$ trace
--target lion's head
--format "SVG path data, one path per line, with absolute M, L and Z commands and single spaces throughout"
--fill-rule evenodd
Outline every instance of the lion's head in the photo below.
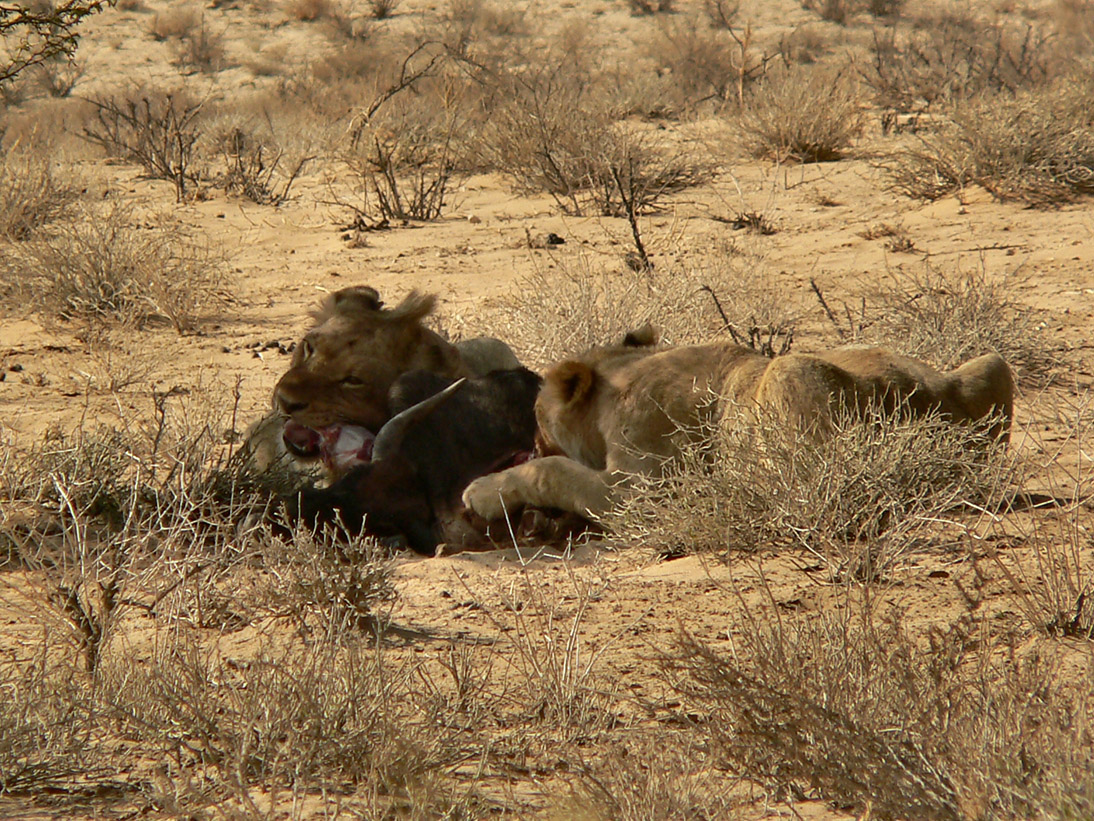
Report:
M 624 369 L 631 363 L 655 352 L 659 334 L 654 326 L 649 323 L 626 334 L 621 343 L 600 347 L 586 353 L 582 358 L 562 361 L 548 370 L 536 403 L 537 429 L 537 454 L 542 455 L 564 454 L 587 465 L 603 468 L 606 457 L 605 433 L 596 422 L 602 409 L 597 404 L 615 372 Z
M 436 297 L 411 291 L 395 308 L 385 308 L 375 289 L 361 286 L 342 289 L 329 296 L 313 315 L 316 322 L 297 345 L 290 366 L 273 391 L 274 408 L 289 419 L 284 432 L 286 444 L 300 456 L 313 455 L 322 445 L 344 447 L 347 430 L 371 442 L 371 436 L 389 419 L 388 394 L 393 382 L 403 373 L 413 370 L 426 370 L 454 378 L 466 375 L 466 368 L 456 348 L 421 323 L 434 308 Z

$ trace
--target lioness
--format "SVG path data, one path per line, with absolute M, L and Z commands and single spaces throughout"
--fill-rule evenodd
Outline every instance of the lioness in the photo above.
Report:
M 483 375 L 493 370 L 520 368 L 520 363 L 506 343 L 490 338 L 475 338 L 454 345 L 424 325 L 422 320 L 435 309 L 436 297 L 412 291 L 396 306 L 387 309 L 374 288 L 363 286 L 344 288 L 328 296 L 312 315 L 315 322 L 295 348 L 288 371 L 280 378 L 273 392 L 274 413 L 254 425 L 248 435 L 248 447 L 260 471 L 286 458 L 305 473 L 317 473 L 320 465 L 332 479 L 356 464 L 368 461 L 376 433 L 391 416 L 389 392 L 398 377 L 416 369 L 452 378 Z
M 607 511 L 631 474 L 657 475 L 694 432 L 711 424 L 740 424 L 741 414 L 728 412 L 732 406 L 777 415 L 801 429 L 822 436 L 836 409 L 864 410 L 872 402 L 892 413 L 898 406 L 917 416 L 934 409 L 956 423 L 986 419 L 989 434 L 1000 441 L 1008 439 L 1013 406 L 1014 383 L 1008 364 L 996 353 L 979 356 L 945 375 L 923 363 L 880 348 L 850 347 L 819 354 L 792 354 L 772 359 L 730 342 L 668 348 L 649 347 L 641 337 L 636 344 L 601 347 L 551 367 L 535 406 L 540 435 L 565 455 L 547 456 L 476 480 L 463 493 L 464 505 L 489 521 L 527 505 L 558 509 L 596 518 Z

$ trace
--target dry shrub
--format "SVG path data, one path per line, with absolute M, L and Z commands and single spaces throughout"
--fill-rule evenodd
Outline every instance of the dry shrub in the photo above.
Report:
M 667 345 L 706 342 L 718 334 L 735 333 L 742 339 L 788 336 L 804 308 L 767 280 L 756 258 L 739 258 L 730 260 L 710 258 L 690 265 L 657 268 L 639 276 L 631 271 L 611 271 L 594 268 L 586 258 L 571 262 L 560 259 L 551 271 L 540 270 L 515 285 L 511 294 L 476 314 L 472 335 L 487 334 L 506 339 L 523 362 L 536 369 L 599 345 L 618 344 L 627 333 L 651 322 Z M 457 331 L 471 322 L 455 316 L 450 321 Z
M 704 0 L 703 8 L 708 21 L 712 28 L 721 29 L 729 29 L 734 27 L 736 19 L 740 6 L 738 0 Z
M 746 612 L 730 656 L 687 634 L 681 638 L 679 653 L 667 672 L 688 697 L 701 725 L 737 773 L 766 787 L 776 796 L 815 794 L 880 819 L 1052 818 L 1087 817 L 1094 809 L 1094 756 L 1091 743 L 1091 702 L 1088 686 L 1073 687 L 1063 672 L 1062 656 L 1051 651 L 1024 653 L 1013 642 L 990 635 L 986 625 L 966 615 L 950 625 L 912 632 L 896 609 L 880 614 L 869 596 L 847 595 L 841 606 L 823 614 L 785 613 L 772 604 Z
M 168 321 L 180 334 L 195 330 L 210 311 L 227 303 L 228 271 L 223 254 L 186 236 L 176 226 L 139 227 L 132 211 L 124 205 L 114 204 L 102 212 L 87 212 L 79 219 L 61 224 L 18 246 L 2 263 L 7 276 L 32 309 L 61 320 L 95 324 L 106 322 L 141 327 L 160 319 Z
M 897 153 L 887 163 L 894 189 L 909 196 L 934 200 L 975 183 L 983 186 L 1001 200 L 1016 200 L 1037 207 L 1049 207 L 1065 203 L 1094 191 L 1094 126 L 1090 114 L 1089 102 L 1094 85 L 1088 78 L 1077 78 L 1042 91 L 1012 93 L 987 93 L 954 106 L 934 133 L 922 136 L 916 146 Z
M 389 100 L 355 134 L 341 153 L 341 159 L 349 173 L 354 195 L 351 201 L 340 200 L 339 204 L 352 210 L 357 225 L 382 220 L 431 220 L 439 217 L 448 204 L 447 197 L 460 178 L 466 146 L 464 136 L 467 114 L 458 95 L 451 94 L 443 87 L 426 89 L 422 95 L 399 95 Z
M 176 59 L 179 66 L 205 73 L 214 73 L 227 67 L 223 31 L 215 32 L 207 26 L 204 15 L 202 15 L 198 24 L 179 37 Z
M 149 26 L 149 31 L 156 40 L 161 41 L 172 39 L 179 39 L 192 34 L 193 30 L 203 23 L 203 16 L 196 5 L 182 4 L 175 3 L 168 11 L 155 14 Z
M 401 0 L 369 0 L 369 7 L 370 13 L 373 18 L 378 20 L 387 18 L 392 16 L 401 3 Z
M 501 592 L 501 606 L 506 614 L 486 612 L 496 628 L 509 634 L 511 644 L 503 653 L 503 660 L 511 667 L 509 674 L 520 681 L 521 696 L 518 702 L 523 718 L 560 730 L 566 741 L 594 738 L 616 723 L 611 709 L 619 697 L 612 682 L 604 677 L 598 662 L 612 642 L 606 641 L 595 647 L 584 633 L 589 610 L 603 594 L 607 586 L 606 578 L 580 578 L 570 569 L 563 592 L 544 582 L 532 569 L 525 567 L 516 583 Z
M 737 126 L 742 144 L 753 156 L 770 158 L 777 161 L 822 162 L 840 159 L 861 132 L 864 125 L 864 112 L 857 86 L 846 73 L 821 72 L 792 66 L 784 71 L 770 73 L 752 92 L 739 115 Z
M 294 532 L 289 539 L 268 542 L 263 549 L 263 564 L 271 571 L 256 595 L 270 615 L 291 621 L 301 632 L 320 636 L 336 642 L 345 637 L 382 631 L 385 624 L 384 607 L 396 597 L 391 580 L 392 566 L 388 549 L 369 538 L 342 540 L 308 532 Z
M 655 39 L 647 50 L 660 72 L 669 74 L 674 95 L 681 99 L 678 107 L 689 112 L 709 100 L 722 105 L 732 100 L 741 105 L 748 87 L 764 75 L 773 56 L 756 51 L 750 25 L 739 29 L 734 26 L 707 26 L 696 16 L 673 19 L 661 24 Z
M 628 125 L 615 123 L 605 91 L 591 85 L 593 79 L 574 72 L 562 76 L 557 72 L 521 77 L 515 80 L 488 119 L 477 148 L 483 163 L 506 174 L 521 193 L 548 192 L 566 214 L 584 214 L 591 208 L 606 216 L 626 216 L 655 210 L 664 198 L 708 180 L 709 167 L 659 138 Z
M 1027 497 L 1030 504 L 1050 503 L 1035 516 L 1000 520 L 991 540 L 977 545 L 981 558 L 977 563 L 977 585 L 988 581 L 987 577 L 1000 574 L 1006 583 L 1009 603 L 1013 603 L 1030 629 L 1058 638 L 1094 639 L 1094 567 L 1090 545 L 1091 512 L 1089 467 L 1086 453 L 1094 425 L 1094 404 L 1088 391 L 1075 391 L 1073 396 L 1044 392 L 1031 409 L 1031 417 L 1037 421 L 1022 432 L 1045 462 L 1035 476 L 1046 492 Z M 1038 441 L 1038 429 L 1054 432 L 1045 436 L 1048 441 Z
M 293 184 L 316 155 L 308 153 L 306 149 L 287 149 L 282 147 L 283 140 L 274 134 L 272 119 L 267 111 L 263 124 L 258 127 L 241 117 L 230 117 L 226 132 L 217 142 L 225 160 L 226 170 L 219 183 L 228 194 L 236 193 L 257 204 L 278 206 L 288 201 Z
M 675 0 L 626 0 L 632 14 L 639 16 L 651 15 L 666 12 L 670 13 L 675 11 Z
M 846 25 L 852 16 L 860 10 L 860 4 L 855 0 L 803 0 L 803 7 L 812 11 L 819 15 L 823 20 L 841 25 Z
M 666 466 L 662 476 L 634 478 L 634 489 L 606 519 L 609 529 L 673 553 L 700 551 L 731 553 L 774 547 L 801 549 L 823 564 L 832 576 L 871 580 L 887 577 L 911 552 L 939 549 L 938 525 L 968 504 L 975 510 L 996 506 L 1019 486 L 1021 464 L 971 426 L 955 425 L 935 415 L 909 421 L 906 414 L 886 415 L 879 408 L 865 412 L 865 419 L 852 412 L 836 413 L 831 432 L 822 437 L 795 429 L 776 414 L 728 405 L 717 429 L 690 431 L 694 444 Z
M 312 22 L 329 17 L 333 13 L 335 6 L 332 0 L 287 0 L 284 7 L 287 15 L 296 20 L 304 22 Z
M 95 122 L 84 125 L 81 136 L 104 149 L 108 154 L 139 164 L 151 178 L 171 181 L 175 186 L 177 200 L 181 203 L 198 177 L 194 167 L 194 148 L 199 136 L 198 117 L 204 102 L 191 100 L 185 93 L 137 90 L 121 98 L 113 96 L 90 100 L 97 110 Z
M 1061 72 L 1061 55 L 1053 37 L 1028 24 L 1009 23 L 1004 16 L 990 24 L 972 15 L 946 11 L 935 16 L 917 19 L 912 27 L 891 26 L 874 31 L 873 63 L 863 74 L 884 114 L 883 127 L 887 130 L 897 125 L 897 114 L 911 114 L 913 125 L 921 114 L 943 103 L 955 103 L 987 92 L 1010 91 L 1037 87 Z
M 117 772 L 117 763 L 99 739 L 94 723 L 95 706 L 83 682 L 72 676 L 70 668 L 52 658 L 52 648 L 45 641 L 36 651 L 36 658 L 18 660 L 8 653 L 0 664 L 0 689 L 5 695 L 0 701 L 0 795 L 35 795 L 50 790 L 60 791 L 78 779 L 105 778 Z
M 816 25 L 805 25 L 796 28 L 781 38 L 779 46 L 779 51 L 785 63 L 814 64 L 824 55 L 830 51 L 830 43 L 828 35 L 823 27 Z
M 564 211 L 582 213 L 581 195 L 595 176 L 595 155 L 608 141 L 614 116 L 588 76 L 560 67 L 514 77 L 499 94 L 499 103 L 487 122 L 477 150 L 486 166 L 496 169 L 510 178 L 520 193 L 548 192 Z
M 661 726 L 660 732 L 646 734 L 636 739 L 632 730 L 627 744 L 618 745 L 589 765 L 577 777 L 578 784 L 568 800 L 559 803 L 555 795 L 546 796 L 559 806 L 556 812 L 547 816 L 554 821 L 577 819 L 584 821 L 647 821 L 655 819 L 714 819 L 738 817 L 741 800 L 731 790 L 740 779 L 726 776 L 719 771 L 725 768 L 710 746 L 687 737 L 681 739 Z
M 17 145 L 4 146 L 4 156 L 0 163 L 0 240 L 15 241 L 26 240 L 38 230 L 71 215 L 80 193 L 79 180 L 71 169 L 62 170 L 48 159 Z
M 436 788 L 435 804 L 444 804 L 438 769 L 454 762 L 458 754 L 451 734 L 438 731 L 408 708 L 408 681 L 413 670 L 389 670 L 381 653 L 356 648 L 340 649 L 322 644 L 279 651 L 265 650 L 241 663 L 193 648 L 162 651 L 138 666 L 126 661 L 103 673 L 102 696 L 127 734 L 149 745 L 156 759 L 175 761 L 176 775 L 228 786 L 245 808 L 251 803 L 250 790 L 363 784 L 379 795 L 406 801 L 411 793 Z
M 1036 383 L 1046 379 L 1060 360 L 1047 339 L 1037 314 L 1017 301 L 1016 292 L 1019 275 L 991 276 L 983 265 L 969 267 L 958 264 L 944 270 L 925 261 L 921 267 L 890 269 L 879 283 L 867 286 L 862 294 L 866 307 L 865 327 L 858 336 L 859 340 L 885 345 L 899 352 L 931 363 L 941 369 L 949 369 L 985 352 L 997 352 L 1008 362 L 1021 383 Z

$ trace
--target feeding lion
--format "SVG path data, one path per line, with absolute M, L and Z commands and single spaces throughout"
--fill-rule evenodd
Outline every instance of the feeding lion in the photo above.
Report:
M 289 369 L 276 384 L 273 394 L 274 413 L 257 423 L 248 434 L 248 447 L 259 470 L 287 461 L 305 473 L 325 472 L 329 479 L 340 475 L 356 464 L 369 461 L 376 432 L 392 417 L 392 387 L 401 376 L 413 371 L 423 371 L 454 379 L 521 367 L 511 349 L 500 340 L 483 337 L 452 344 L 422 323 L 435 307 L 437 297 L 412 291 L 398 305 L 386 308 L 374 288 L 356 285 L 330 294 L 312 315 L 315 322 L 295 348 Z
M 742 416 L 730 409 L 743 408 L 778 417 L 803 431 L 822 436 L 839 411 L 865 412 L 872 404 L 889 413 L 906 412 L 916 417 L 933 411 L 956 423 L 982 421 L 989 436 L 1006 442 L 1013 410 L 1014 381 L 1007 363 L 997 354 L 985 354 L 945 374 L 916 360 L 877 347 L 850 347 L 817 354 L 791 354 L 771 359 L 741 345 L 726 342 L 666 348 L 655 347 L 646 333 L 622 345 L 601 347 L 553 366 L 547 373 L 535 409 L 541 436 L 563 455 L 547 456 L 473 481 L 463 493 L 463 504 L 489 521 L 526 506 L 553 508 L 595 518 L 607 513 L 632 475 L 658 475 L 697 432 L 721 424 L 739 424 Z

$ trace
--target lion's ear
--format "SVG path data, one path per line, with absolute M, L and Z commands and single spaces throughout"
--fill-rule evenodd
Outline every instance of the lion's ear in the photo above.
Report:
M 585 363 L 577 361 L 566 361 L 555 367 L 547 376 L 547 381 L 554 384 L 564 402 L 568 404 L 584 401 L 592 392 L 596 379 L 596 372 Z
M 647 322 L 646 324 L 638 328 L 627 333 L 624 337 L 622 343 L 623 347 L 644 347 L 655 346 L 658 341 L 659 334 L 657 329 L 651 322 Z
M 434 310 L 436 304 L 437 296 L 430 294 L 423 294 L 413 289 L 396 307 L 387 312 L 388 318 L 394 320 L 406 320 L 414 322 L 419 321 Z
M 317 324 L 321 324 L 336 314 L 344 315 L 370 311 L 379 311 L 383 306 L 383 302 L 374 288 L 367 286 L 355 286 L 341 289 L 329 295 L 322 303 L 317 311 L 313 311 L 311 315 Z

